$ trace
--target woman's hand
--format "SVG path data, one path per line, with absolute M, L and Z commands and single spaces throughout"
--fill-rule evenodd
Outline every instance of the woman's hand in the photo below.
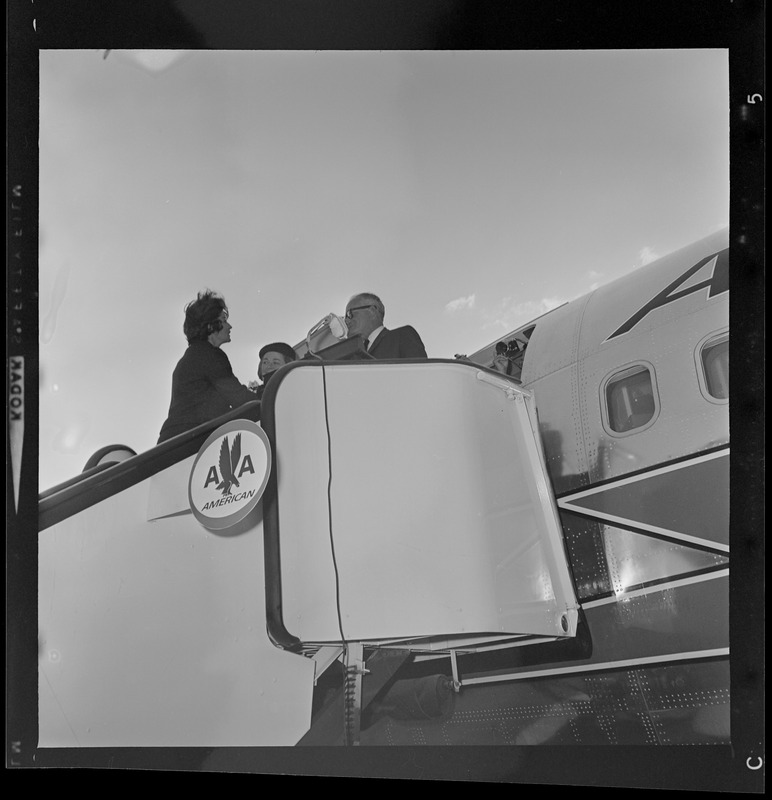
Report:
M 508 374 L 508 369 L 510 361 L 507 356 L 499 354 L 494 358 L 493 365 L 495 369 L 504 374 Z

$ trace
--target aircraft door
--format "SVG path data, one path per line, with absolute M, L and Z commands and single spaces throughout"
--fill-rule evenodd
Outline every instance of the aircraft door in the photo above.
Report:
M 280 582 L 281 608 L 268 627 L 311 643 L 409 639 L 415 644 L 425 637 L 503 634 L 575 635 L 578 612 L 563 548 L 555 503 L 547 478 L 536 428 L 533 398 L 516 384 L 470 364 L 444 361 L 385 362 L 301 362 L 291 367 L 264 400 L 263 424 L 274 448 L 277 515 L 271 526 L 266 519 L 266 536 L 276 538 L 275 563 L 266 563 L 266 573 Z

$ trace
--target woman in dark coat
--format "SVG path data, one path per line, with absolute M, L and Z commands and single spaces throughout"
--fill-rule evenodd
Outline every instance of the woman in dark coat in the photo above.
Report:
M 160 443 L 221 415 L 247 402 L 257 400 L 255 394 L 237 380 L 233 373 L 229 359 L 221 349 L 222 345 L 230 341 L 231 325 L 228 321 L 228 311 L 224 299 L 215 293 L 207 290 L 186 306 L 183 330 L 188 341 L 188 347 L 173 371 L 171 401 L 168 416 L 161 429 L 158 441 Z

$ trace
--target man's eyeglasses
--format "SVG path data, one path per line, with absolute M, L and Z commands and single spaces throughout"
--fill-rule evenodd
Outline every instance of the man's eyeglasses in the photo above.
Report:
M 344 318 L 348 320 L 352 319 L 353 313 L 355 311 L 373 307 L 372 303 L 367 305 L 360 306 L 358 307 L 354 307 L 346 310 Z

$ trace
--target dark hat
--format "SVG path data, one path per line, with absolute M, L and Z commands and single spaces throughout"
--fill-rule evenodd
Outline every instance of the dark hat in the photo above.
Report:
M 288 344 L 281 342 L 277 342 L 266 345 L 259 350 L 259 358 L 262 360 L 266 353 L 273 352 L 281 353 L 288 361 L 294 361 L 298 359 L 298 356 L 293 347 Z

